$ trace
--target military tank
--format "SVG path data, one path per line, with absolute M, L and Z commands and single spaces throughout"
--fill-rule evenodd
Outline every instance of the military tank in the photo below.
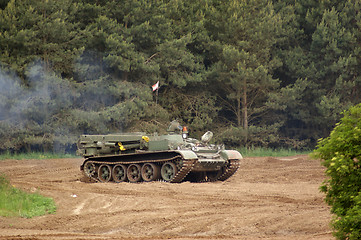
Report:
M 189 138 L 187 128 L 180 125 L 178 121 L 172 121 L 168 128 L 167 134 L 163 135 L 154 134 L 149 136 L 141 132 L 119 134 L 99 135 L 81 135 L 77 145 L 78 147 L 77 153 L 85 158 L 80 168 L 86 177 L 97 182 L 115 182 L 117 183 L 126 181 L 134 183 L 143 181 L 147 182 L 160 180 L 172 183 L 179 183 L 183 181 L 201 182 L 208 181 L 223 181 L 229 178 L 237 171 L 242 156 L 237 150 L 225 150 L 224 145 L 215 145 L 209 143 L 214 133 L 209 131 L 204 134 L 200 141 L 192 138 Z

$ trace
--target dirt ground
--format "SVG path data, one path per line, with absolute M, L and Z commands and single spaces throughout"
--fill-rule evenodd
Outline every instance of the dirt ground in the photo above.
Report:
M 307 239 L 333 239 L 329 224 L 331 217 L 328 206 L 323 201 L 324 195 L 319 192 L 319 187 L 324 178 L 324 171 L 319 162 L 302 155 L 298 156 L 279 158 L 268 157 L 262 158 L 244 158 L 237 173 L 225 182 L 205 183 L 193 183 L 187 182 L 176 184 L 162 182 L 140 183 L 87 183 L 80 180 L 82 176 L 79 169 L 82 159 L 26 160 L 8 160 L 0 161 L 0 171 L 8 176 L 13 186 L 33 192 L 37 191 L 46 196 L 54 198 L 57 206 L 57 213 L 30 219 L 0 217 L 0 239 L 131 239 L 176 239 L 180 240 L 199 239 Z

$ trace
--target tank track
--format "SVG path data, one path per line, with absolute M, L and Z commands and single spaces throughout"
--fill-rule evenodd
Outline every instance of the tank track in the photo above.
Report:
M 225 168 L 225 170 L 223 174 L 219 177 L 218 178 L 217 180 L 222 181 L 224 181 L 231 177 L 238 169 L 240 165 L 240 161 L 237 159 L 231 159 L 228 164 Z
M 173 183 L 180 183 L 191 171 L 194 166 L 197 159 L 190 159 L 184 160 L 183 158 L 183 163 L 181 168 L 170 182 Z
M 191 171 L 197 160 L 198 159 L 182 159 L 182 163 L 179 170 L 178 170 L 176 174 L 171 181 L 168 182 L 172 183 L 180 183 Z M 111 162 L 100 161 L 90 160 L 86 162 L 100 165 L 105 164 L 113 165 L 122 164 L 132 164 L 153 163 L 157 163 L 174 162 L 181 157 L 177 156 L 169 159 L 147 160 L 141 161 L 131 161 Z M 96 177 L 87 175 L 83 169 L 82 171 L 84 176 L 87 178 L 92 182 L 102 182 Z

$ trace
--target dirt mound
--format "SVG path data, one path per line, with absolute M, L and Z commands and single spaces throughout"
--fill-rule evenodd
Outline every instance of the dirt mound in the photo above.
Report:
M 323 195 L 318 189 L 324 177 L 323 169 L 318 161 L 310 160 L 305 155 L 283 158 L 244 158 L 237 173 L 225 182 L 203 183 L 194 183 L 186 182 L 178 184 L 155 182 L 134 184 L 128 183 L 88 183 L 81 181 L 82 176 L 79 169 L 82 159 L 26 160 L 6 160 L 0 162 L 0 172 L 5 173 L 16 187 L 31 191 L 37 191 L 44 195 L 54 198 L 58 208 L 56 214 L 37 217 L 30 219 L 0 217 L 0 239 L 185 239 L 333 239 L 329 225 L 331 217 L 328 208 L 323 200 Z

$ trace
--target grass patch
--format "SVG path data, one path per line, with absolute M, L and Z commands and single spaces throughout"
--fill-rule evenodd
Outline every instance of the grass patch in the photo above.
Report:
M 76 156 L 71 154 L 67 154 L 47 153 L 38 152 L 22 153 L 16 153 L 14 154 L 9 152 L 5 152 L 5 153 L 0 154 L 0 160 L 13 159 L 19 160 L 30 159 L 47 159 L 66 158 L 75 158 L 79 156 Z
M 274 149 L 260 148 L 254 147 L 248 148 L 244 147 L 237 150 L 242 154 L 243 157 L 282 157 L 298 155 L 304 154 L 308 154 L 312 151 L 299 151 L 291 149 Z
M 11 185 L 5 176 L 0 174 L 0 216 L 9 217 L 18 217 L 31 218 L 35 216 L 39 216 L 47 214 L 55 213 L 56 209 L 56 206 L 52 198 L 45 197 L 37 193 L 28 193 L 12 186 Z

